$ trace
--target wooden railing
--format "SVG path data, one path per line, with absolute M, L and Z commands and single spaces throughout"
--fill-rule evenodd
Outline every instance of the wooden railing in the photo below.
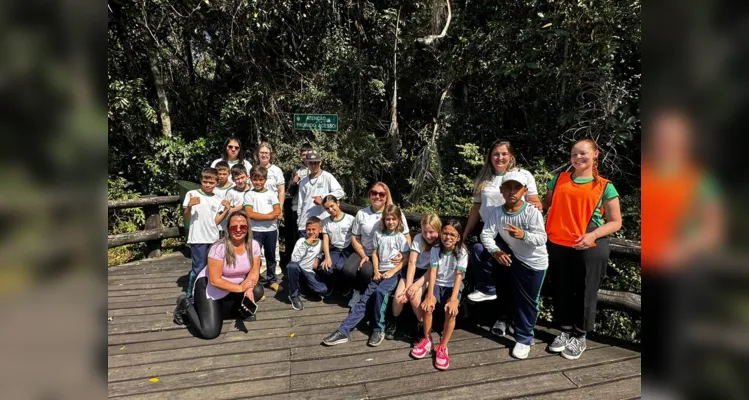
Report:
M 161 257 L 161 239 L 184 237 L 184 229 L 180 227 L 162 227 L 159 210 L 161 206 L 175 205 L 179 204 L 179 196 L 145 196 L 137 199 L 108 201 L 108 210 L 132 208 L 143 208 L 146 220 L 145 229 L 141 231 L 112 235 L 108 235 L 108 248 L 137 243 L 145 242 L 147 246 L 147 258 Z M 633 293 L 604 290 L 599 290 L 598 302 L 606 306 L 635 314 L 641 314 L 641 300 L 639 295 Z M 636 261 L 640 261 L 640 242 L 611 238 L 610 243 L 611 253 L 613 257 Z M 423 214 L 404 212 L 410 226 L 419 226 Z M 356 214 L 362 207 L 341 203 L 340 209 L 352 215 Z M 465 224 L 467 218 L 463 216 L 442 216 L 443 220 L 449 218 L 455 218 Z M 471 234 L 477 234 L 480 232 L 476 231 Z

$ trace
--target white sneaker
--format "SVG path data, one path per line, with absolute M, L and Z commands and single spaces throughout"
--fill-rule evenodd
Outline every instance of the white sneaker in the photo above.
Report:
M 519 359 L 525 359 L 528 357 L 530 349 L 530 345 L 520 344 L 522 343 L 516 343 L 514 347 L 512 352 L 512 356 Z
M 497 295 L 495 294 L 492 295 L 483 293 L 477 290 L 468 295 L 467 298 L 473 302 L 481 302 L 491 300 L 497 299 Z

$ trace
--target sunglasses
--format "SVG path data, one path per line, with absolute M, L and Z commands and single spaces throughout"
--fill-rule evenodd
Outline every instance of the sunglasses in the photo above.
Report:
M 388 193 L 379 191 L 373 190 L 372 189 L 369 193 L 370 197 L 375 197 L 384 198 L 388 195 L 386 194 Z
M 234 226 L 229 226 L 229 231 L 235 233 L 233 232 L 246 233 L 248 230 L 248 226 L 246 225 L 232 225 Z
M 233 150 L 237 150 L 241 148 L 238 146 L 234 146 L 230 145 L 226 147 Z

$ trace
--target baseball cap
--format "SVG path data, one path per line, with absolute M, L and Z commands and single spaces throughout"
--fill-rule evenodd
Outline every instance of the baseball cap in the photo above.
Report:
M 526 174 L 524 174 L 519 171 L 510 171 L 504 175 L 502 180 L 502 184 L 509 181 L 514 181 L 518 182 L 524 186 L 527 186 L 528 182 L 528 178 Z
M 307 152 L 306 157 L 306 161 L 309 162 L 321 162 L 322 158 L 320 154 L 317 150 L 311 150 Z

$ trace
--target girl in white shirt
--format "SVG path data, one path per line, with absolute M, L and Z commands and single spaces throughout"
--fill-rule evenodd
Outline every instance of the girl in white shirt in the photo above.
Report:
M 222 157 L 215 160 L 211 163 L 211 167 L 215 168 L 216 164 L 221 161 L 225 161 L 228 163 L 230 168 L 238 163 L 242 163 L 245 167 L 247 171 L 250 171 L 252 166 L 250 162 L 245 159 L 245 154 L 240 141 L 237 137 L 232 136 L 227 138 L 224 144 L 224 153 Z M 233 183 L 232 177 L 230 176 L 227 178 Z

